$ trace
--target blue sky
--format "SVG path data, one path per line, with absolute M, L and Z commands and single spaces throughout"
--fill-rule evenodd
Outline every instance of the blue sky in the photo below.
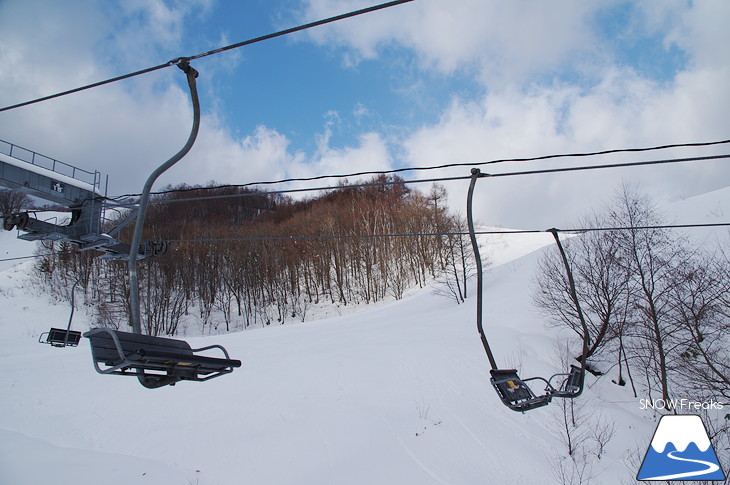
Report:
M 416 0 L 408 4 L 195 61 L 204 115 L 200 136 L 192 152 L 158 183 L 231 183 L 498 158 L 725 139 L 730 138 L 730 61 L 729 4 L 725 1 L 578 1 Z M 0 105 L 5 106 L 323 18 L 376 4 L 361 0 L 189 0 L 130 0 L 125 2 L 0 0 Z M 138 192 L 151 170 L 178 149 L 188 135 L 191 112 L 183 74 L 174 67 L 50 102 L 0 113 L 0 138 L 83 167 L 110 174 L 110 193 Z M 479 193 L 487 222 L 511 226 L 541 225 L 548 215 L 559 219 L 554 224 L 577 217 L 587 205 L 605 199 L 622 180 L 636 182 L 657 198 L 674 199 L 723 186 L 730 176 L 725 160 L 701 166 L 639 171 L 508 180 Z M 447 186 L 452 204 L 461 209 L 465 187 L 455 184 Z M 433 175 L 464 175 L 458 170 Z

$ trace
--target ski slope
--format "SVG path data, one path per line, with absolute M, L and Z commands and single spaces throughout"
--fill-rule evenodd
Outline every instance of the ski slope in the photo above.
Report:
M 57 484 L 104 485 L 345 484 L 554 484 L 555 469 L 566 453 L 558 431 L 559 408 L 555 404 L 520 415 L 504 407 L 489 383 L 489 366 L 474 325 L 474 297 L 461 306 L 426 289 L 406 299 L 345 316 L 212 337 L 187 337 L 193 348 L 219 342 L 244 365 L 231 374 L 205 383 L 184 382 L 157 390 L 144 389 L 134 378 L 99 375 L 94 371 L 86 338 L 77 348 L 55 348 L 37 343 L 38 335 L 52 326 L 66 326 L 69 304 L 52 301 L 28 279 L 30 261 L 0 272 L 0 410 L 0 483 L 16 485 Z M 499 364 L 521 368 L 524 376 L 556 373 L 556 347 L 561 335 L 550 329 L 530 305 L 530 283 L 542 247 L 552 244 L 551 234 L 497 236 L 485 241 L 487 255 L 494 263 L 485 276 L 485 329 Z M 581 402 L 585 414 L 602 416 L 615 424 L 615 434 L 600 460 L 593 462 L 593 484 L 617 484 L 636 475 L 625 457 L 628 449 L 646 450 L 656 424 L 653 413 L 642 411 L 630 390 L 610 384 L 610 375 L 598 381 L 590 375 Z M 73 328 L 86 331 L 92 318 L 78 309 Z M 15 234 L 1 233 L 2 248 Z

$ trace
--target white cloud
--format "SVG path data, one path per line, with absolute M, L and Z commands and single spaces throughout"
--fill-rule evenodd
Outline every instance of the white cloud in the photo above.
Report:
M 112 8 L 92 2 L 60 6 L 53 2 L 42 7 L 32 2 L 0 2 L 0 57 L 7 69 L 0 70 L 3 106 L 82 85 L 120 74 L 120 69 L 133 64 L 134 69 L 158 63 L 161 56 L 179 50 L 189 17 L 209 11 L 209 2 L 129 1 Z M 168 68 L 154 73 L 0 114 L 1 138 L 85 169 L 98 170 L 110 177 L 110 195 L 139 191 L 152 170 L 178 151 L 188 137 L 192 120 L 192 109 L 184 74 L 176 68 Z M 292 147 L 289 138 L 275 128 L 260 125 L 251 133 L 237 136 L 216 109 L 223 100 L 215 96 L 215 72 L 227 69 L 240 58 L 234 54 L 223 61 L 211 58 L 199 80 L 203 109 L 200 133 L 191 152 L 161 177 L 154 188 L 176 183 L 203 184 L 212 181 L 231 184 L 361 170 L 389 168 L 391 159 L 385 142 L 378 133 L 360 133 L 354 146 L 332 146 L 331 131 L 341 121 L 337 112 L 327 113 L 321 134 L 311 134 L 319 141 L 317 151 L 308 155 Z M 40 32 L 32 32 L 16 20 L 31 18 Z M 367 109 L 361 105 L 356 108 L 361 118 L 367 114 Z M 108 15 L 116 7 L 117 16 Z
M 443 74 L 450 74 L 463 69 L 476 69 L 483 83 L 508 83 L 546 69 L 554 69 L 578 56 L 593 55 L 596 39 L 589 28 L 591 15 L 613 1 L 589 2 L 566 0 L 559 2 L 545 2 L 529 0 L 507 2 L 476 0 L 462 0 L 451 2 L 439 0 L 420 0 L 360 17 L 308 32 L 312 39 L 322 45 L 343 45 L 354 50 L 361 58 L 374 59 L 385 45 L 398 44 L 416 53 L 422 68 L 435 70 Z M 325 17 L 363 7 L 362 1 L 322 0 L 307 0 L 306 19 Z
M 730 13 L 730 7 L 725 0 L 708 0 L 697 2 L 688 2 L 677 0 L 658 2 L 647 0 L 642 0 L 639 5 L 647 26 L 663 35 L 665 47 L 668 48 L 674 45 L 687 53 L 692 59 L 693 67 L 698 69 L 716 66 L 730 66 L 730 51 L 722 47 L 730 44 L 730 31 L 727 27 L 727 20 Z
M 191 153 L 174 168 L 167 179 L 194 181 L 201 184 L 214 180 L 219 183 L 236 184 L 292 178 L 302 178 L 376 170 L 387 170 L 391 168 L 391 159 L 387 145 L 378 133 L 366 133 L 359 136 L 355 146 L 332 147 L 329 128 L 325 125 L 318 139 L 318 149 L 311 155 L 291 150 L 290 141 L 283 134 L 265 126 L 258 126 L 253 134 L 236 141 L 231 139 L 226 130 L 211 123 L 211 128 L 201 131 L 200 137 Z M 338 180 L 327 180 L 317 183 L 291 183 L 286 186 L 276 186 L 276 189 L 336 185 Z M 371 177 L 349 178 L 353 182 Z M 269 186 L 261 186 L 265 191 Z M 294 197 L 302 195 L 295 193 Z
M 455 98 L 438 123 L 424 126 L 414 132 L 404 143 L 409 163 L 415 166 L 453 162 L 467 162 L 562 153 L 588 152 L 614 148 L 652 146 L 678 142 L 708 141 L 727 139 L 729 92 L 717 88 L 730 82 L 729 70 L 705 70 L 681 73 L 670 86 L 639 77 L 635 72 L 613 69 L 606 72 L 601 83 L 589 90 L 563 85 L 517 89 L 489 93 L 479 100 L 466 100 Z M 481 183 L 483 190 L 477 198 L 487 208 L 483 217 L 490 223 L 522 227 L 562 224 L 579 216 L 591 206 L 608 197 L 623 179 L 635 181 L 662 202 L 669 201 L 725 186 L 730 178 L 730 163 L 718 161 L 626 170 L 608 170 L 571 174 L 488 179 Z M 700 150 L 677 150 L 640 155 L 601 157 L 600 163 L 659 159 L 728 152 L 725 147 Z M 581 165 L 595 163 L 586 159 L 565 159 L 559 162 L 518 163 L 483 167 L 483 171 L 495 173 L 559 166 Z M 458 207 L 463 205 L 466 184 L 453 187 L 451 201 Z M 468 167 L 450 172 L 452 176 L 468 176 Z
M 317 152 L 310 164 L 298 168 L 300 173 L 306 173 L 310 175 L 331 174 L 344 174 L 363 171 L 370 171 L 387 170 L 391 168 L 389 151 L 385 142 L 379 134 L 371 132 L 362 134 L 358 137 L 358 146 L 340 148 L 330 146 L 328 142 L 320 144 Z
M 723 26 L 730 13 L 728 2 L 644 2 L 632 7 L 631 25 L 615 26 L 637 50 L 653 36 L 663 40 L 664 49 L 679 48 L 688 60 L 685 69 L 660 80 L 629 65 L 634 59 L 619 56 L 609 35 L 594 30 L 599 14 L 628 5 L 609 0 L 601 2 L 502 2 L 467 0 L 452 2 L 421 0 L 311 33 L 313 40 L 322 45 L 340 45 L 364 58 L 377 58 L 388 63 L 386 46 L 397 44 L 415 53 L 423 70 L 458 76 L 471 72 L 474 80 L 486 88 L 485 93 L 471 97 L 455 96 L 438 121 L 415 128 L 403 141 L 407 162 L 414 166 L 528 156 L 724 139 L 728 138 L 730 95 L 730 51 L 719 46 L 730 45 L 730 31 Z M 487 209 L 484 215 L 490 223 L 524 226 L 560 224 L 585 212 L 590 205 L 608 197 L 622 179 L 637 181 L 660 200 L 670 200 L 726 185 L 730 172 L 726 161 L 652 169 L 592 172 L 583 174 L 486 179 L 477 197 Z M 359 1 L 307 0 L 309 17 L 324 16 L 364 6 Z M 451 204 L 462 207 L 466 183 L 452 185 Z M 647 158 L 697 155 L 697 151 L 678 150 L 651 155 Z M 524 165 L 506 167 L 493 170 L 520 170 Z M 447 175 L 468 175 L 467 168 Z M 585 159 L 564 162 L 582 165 Z M 718 153 L 710 149 L 700 153 Z
M 106 31 L 106 37 L 99 47 L 115 57 L 115 62 L 122 62 L 131 70 L 150 65 L 156 65 L 181 55 L 181 48 L 184 37 L 191 34 L 186 22 L 207 15 L 211 7 L 211 0 L 166 1 L 162 0 L 125 0 L 125 1 L 99 7 L 106 12 L 110 29 Z
M 201 126 L 201 132 L 191 153 L 174 168 L 175 172 L 168 176 L 168 180 L 183 181 L 192 184 L 205 184 L 210 181 L 228 184 L 242 184 L 260 180 L 273 180 L 286 177 L 290 168 L 303 162 L 302 153 L 291 153 L 289 149 L 290 141 L 283 135 L 272 129 L 259 125 L 253 133 L 237 140 L 231 137 L 225 127 L 218 125 L 218 121 L 213 116 L 207 116 Z
M 206 98 L 200 136 L 191 153 L 160 179 L 160 183 L 232 183 L 393 168 L 396 152 L 406 164 L 421 165 L 728 138 L 730 95 L 730 57 L 728 31 L 722 23 L 730 10 L 728 2 L 642 2 L 634 32 L 645 28 L 663 39 L 665 47 L 677 46 L 688 56 L 687 69 L 659 82 L 632 68 L 612 63 L 611 46 L 593 30 L 596 11 L 619 4 L 618 0 L 542 2 L 527 0 L 508 2 L 474 0 L 421 0 L 309 32 L 323 48 L 343 46 L 354 63 L 368 57 L 388 65 L 392 51 L 412 53 L 418 64 L 407 80 L 421 91 L 429 90 L 429 75 L 465 78 L 481 88 L 478 94 L 455 93 L 439 119 L 416 126 L 390 127 L 377 110 L 353 100 L 354 112 L 343 115 L 332 111 L 321 127 L 307 127 L 317 148 L 311 153 L 302 152 L 279 127 L 259 125 L 253 132 L 237 135 L 215 108 L 226 99 L 216 96 L 216 72 L 228 68 L 224 62 L 212 58 L 200 83 Z M 192 17 L 213 8 L 205 2 L 124 2 L 124 18 L 113 18 L 95 1 L 61 5 L 8 0 L 0 3 L 0 102 L 3 106 L 120 74 L 121 66 L 139 68 L 176 55 Z M 191 108 L 182 73 L 173 67 L 163 71 L 56 100 L 0 114 L 0 137 L 71 163 L 110 174 L 112 194 L 139 191 L 148 174 L 182 146 L 190 130 Z M 585 211 L 590 202 L 609 194 L 624 174 L 598 174 L 484 180 L 477 195 L 485 222 L 524 226 L 557 225 Z M 677 198 L 730 181 L 726 161 L 695 168 L 680 167 L 654 172 L 630 172 L 664 197 Z M 319 18 L 371 5 L 361 0 L 308 0 L 306 19 Z M 349 146 L 335 146 L 332 133 L 359 128 Z M 466 184 L 449 184 L 453 207 L 462 208 Z M 558 76 L 566 66 L 588 78 Z M 469 175 L 467 169 L 438 175 Z M 220 33 L 210 42 L 221 42 Z

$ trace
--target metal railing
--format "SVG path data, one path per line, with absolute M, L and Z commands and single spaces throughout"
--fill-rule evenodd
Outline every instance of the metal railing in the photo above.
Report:
M 51 171 L 91 185 L 97 189 L 101 189 L 101 174 L 97 171 L 91 172 L 38 153 L 31 150 L 0 139 L 0 153 L 10 156 L 14 158 Z

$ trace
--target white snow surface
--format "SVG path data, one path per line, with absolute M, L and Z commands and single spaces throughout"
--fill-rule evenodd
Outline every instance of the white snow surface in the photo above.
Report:
M 333 484 L 553 484 L 556 465 L 567 456 L 558 429 L 560 410 L 556 403 L 521 415 L 503 406 L 489 382 L 489 366 L 475 327 L 475 298 L 460 306 L 427 288 L 405 299 L 336 318 L 207 337 L 186 337 L 193 347 L 219 343 L 244 364 L 231 374 L 203 383 L 186 382 L 156 390 L 145 389 L 133 378 L 101 375 L 94 372 L 87 339 L 75 348 L 55 348 L 37 343 L 38 336 L 52 326 L 65 327 L 70 309 L 67 302 L 55 302 L 28 277 L 33 263 L 27 261 L 0 272 L 0 452 L 0 484 L 116 485 Z M 499 363 L 520 369 L 523 377 L 557 372 L 556 344 L 564 335 L 547 327 L 530 303 L 530 286 L 541 247 L 552 243 L 551 235 L 503 235 L 485 239 L 485 252 L 493 264 L 485 273 L 484 327 Z M 594 459 L 592 484 L 615 484 L 633 480 L 640 464 L 627 465 L 627 450 L 645 451 L 656 427 L 656 415 L 641 408 L 629 389 L 611 384 L 612 373 L 601 379 L 588 375 L 587 386 L 579 402 L 585 413 L 615 423 L 615 434 L 599 461 Z M 74 329 L 87 330 L 92 320 L 78 300 Z M 3 256 L 9 256 L 13 233 L 1 233 Z M 32 245 L 14 247 L 23 256 L 32 253 Z

